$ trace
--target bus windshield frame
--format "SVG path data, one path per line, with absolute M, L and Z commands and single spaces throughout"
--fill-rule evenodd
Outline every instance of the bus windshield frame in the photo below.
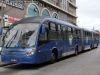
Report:
M 25 47 L 23 48 L 35 46 L 36 42 L 36 38 L 37 38 L 38 31 L 40 24 L 38 23 L 26 23 L 24 24 L 18 24 L 14 26 L 9 27 L 9 28 L 3 38 L 3 42 L 2 46 L 8 48 L 17 48 L 15 47 L 20 48 L 21 48 Z

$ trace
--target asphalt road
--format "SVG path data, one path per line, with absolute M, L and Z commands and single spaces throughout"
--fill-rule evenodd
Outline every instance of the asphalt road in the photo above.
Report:
M 23 65 L 15 64 L 2 67 L 0 67 L 0 75 L 100 75 L 100 48 L 96 48 L 96 49 L 89 51 L 88 51 L 81 53 L 77 56 L 69 56 L 65 58 L 58 60 L 56 63 L 52 64 L 46 63 L 38 65 Z

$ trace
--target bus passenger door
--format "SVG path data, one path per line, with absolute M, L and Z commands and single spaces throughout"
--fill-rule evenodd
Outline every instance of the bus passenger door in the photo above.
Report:
M 63 43 L 63 54 L 61 55 L 65 56 L 69 55 L 68 51 L 69 52 L 68 46 L 66 45 L 68 45 L 67 38 L 67 27 L 66 26 L 62 26 L 62 31 Z
M 74 48 L 74 44 L 75 46 L 74 42 L 73 38 L 74 40 L 73 35 L 73 29 L 70 27 L 68 27 L 68 37 L 67 35 L 68 43 L 67 47 L 68 46 L 69 55 L 75 53 Z
M 59 52 L 58 56 L 59 54 L 59 58 L 61 58 L 63 53 L 63 39 L 62 34 L 61 25 L 57 25 L 58 27 L 57 26 L 58 38 L 58 43 L 57 47 L 59 51 L 58 54 Z

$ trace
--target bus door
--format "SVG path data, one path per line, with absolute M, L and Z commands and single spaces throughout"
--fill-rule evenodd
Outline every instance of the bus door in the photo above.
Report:
M 79 40 L 79 35 L 78 34 L 79 30 L 74 28 L 73 29 L 73 48 L 74 52 L 77 44 L 78 46 Z
M 79 29 L 73 28 L 73 50 L 75 50 L 71 52 L 73 53 L 75 51 L 77 44 L 78 46 L 78 51 L 81 51 L 81 37 L 80 36 L 81 34 Z
M 85 44 L 84 42 L 85 46 L 85 50 L 89 49 L 90 47 L 89 43 L 89 39 L 88 34 L 90 32 L 85 31 L 85 42 L 84 40 Z
M 61 25 L 58 24 L 57 27 L 58 25 L 57 29 L 58 33 L 58 46 L 57 44 L 59 51 L 59 57 L 62 57 L 63 55 L 63 39 L 62 34 Z
M 69 55 L 68 51 L 69 52 L 68 46 L 66 45 L 68 45 L 67 36 L 67 27 L 66 26 L 62 26 L 62 31 L 63 43 L 63 56 L 65 56 Z
M 73 34 L 73 29 L 70 27 L 68 27 L 68 37 L 67 35 L 68 41 L 68 43 L 67 47 L 68 45 L 69 54 L 73 54 L 75 52 L 74 49 L 75 46 Z

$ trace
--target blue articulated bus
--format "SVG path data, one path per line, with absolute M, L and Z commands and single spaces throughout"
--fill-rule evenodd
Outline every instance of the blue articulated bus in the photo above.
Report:
M 25 18 L 19 21 L 14 23 L 10 26 L 8 27 L 7 31 L 4 36 L 2 40 L 3 41 L 2 48 L 1 59 L 2 57 L 2 62 L 11 63 L 29 64 L 38 64 L 43 63 L 49 61 L 52 63 L 54 63 L 57 59 L 73 54 L 77 55 L 79 51 L 80 52 L 83 51 L 88 48 L 91 49 L 91 48 L 95 47 L 94 44 L 98 44 L 98 41 L 94 39 L 94 35 L 98 38 L 98 34 L 95 32 L 84 29 L 82 29 L 69 23 L 56 19 L 52 18 L 40 17 L 28 17 L 30 18 Z M 93 47 L 91 47 L 92 45 Z

